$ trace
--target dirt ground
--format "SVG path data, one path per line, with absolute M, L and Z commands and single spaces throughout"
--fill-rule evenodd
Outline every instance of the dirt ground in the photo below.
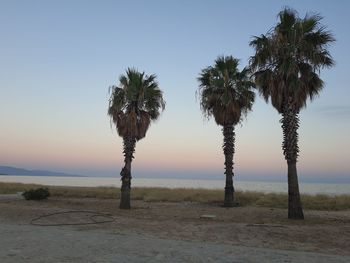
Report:
M 148 242 L 148 238 L 164 244 L 170 240 L 180 245 L 178 242 L 189 242 L 193 245 L 200 243 L 200 247 L 211 245 L 231 248 L 235 247 L 261 249 L 269 249 L 294 252 L 310 252 L 325 256 L 330 255 L 337 255 L 336 263 L 339 259 L 350 260 L 350 211 L 329 212 L 325 211 L 305 211 L 305 221 L 286 220 L 287 213 L 286 209 L 276 209 L 249 207 L 224 208 L 216 204 L 147 202 L 139 201 L 133 201 L 131 210 L 118 210 L 118 200 L 78 199 L 54 198 L 44 201 L 28 201 L 8 198 L 0 200 L 0 224 L 3 228 L 0 239 L 8 234 L 11 240 L 10 232 L 5 229 L 28 228 L 32 236 L 41 231 L 46 234 L 52 231 L 68 230 L 73 233 L 105 233 L 123 236 L 136 236 L 145 238 L 144 247 Z M 96 216 L 92 218 L 90 213 L 81 212 L 58 214 L 36 220 L 32 223 L 44 225 L 69 224 L 82 224 L 71 226 L 32 226 L 31 221 L 40 216 L 65 211 L 91 211 L 107 213 L 112 217 Z M 31 262 L 19 260 L 15 252 L 5 252 L 7 256 L 0 262 Z M 113 221 L 108 223 L 84 225 L 93 221 Z M 166 260 L 159 262 L 176 261 L 176 257 L 171 256 Z M 190 262 L 204 262 L 201 260 L 184 260 Z M 76 260 L 68 260 L 59 262 L 80 262 Z M 12 240 L 13 246 L 20 241 Z M 11 261 L 11 254 L 13 258 L 17 261 Z M 86 262 L 100 262 L 87 260 Z M 310 254 L 311 259 L 316 257 Z M 291 260 L 286 262 L 299 262 Z M 245 262 L 237 260 L 233 262 Z M 102 262 L 113 262 L 107 260 Z M 249 262 L 257 262 L 253 260 Z

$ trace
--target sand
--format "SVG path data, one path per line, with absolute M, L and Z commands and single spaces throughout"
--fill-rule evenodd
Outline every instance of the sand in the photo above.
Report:
M 350 211 L 329 212 L 325 211 L 305 211 L 306 221 L 286 220 L 287 211 L 283 209 L 275 209 L 251 207 L 222 208 L 218 204 L 172 203 L 133 201 L 131 210 L 118 210 L 118 200 L 52 198 L 46 201 L 27 201 L 14 198 L 0 199 L 0 262 L 119 262 L 350 262 Z M 42 215 L 72 210 L 77 211 L 87 210 L 112 214 L 112 222 L 101 224 L 66 226 L 35 226 L 30 224 L 31 220 Z M 57 215 L 34 221 L 40 224 L 91 223 L 91 213 L 74 213 Z M 96 221 L 106 220 L 109 218 L 95 217 Z

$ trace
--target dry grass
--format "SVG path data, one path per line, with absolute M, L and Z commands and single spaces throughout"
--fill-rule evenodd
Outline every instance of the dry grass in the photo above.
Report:
M 147 202 L 181 202 L 185 201 L 189 202 L 212 203 L 222 203 L 224 195 L 223 190 L 193 189 L 189 189 L 147 188 L 133 188 L 131 194 L 132 200 L 143 200 Z M 112 187 L 72 187 L 48 186 L 51 196 L 58 197 L 91 198 L 112 199 L 121 197 L 119 189 Z M 287 194 L 267 193 L 244 191 L 236 191 L 236 199 L 240 206 L 257 206 L 262 207 L 287 208 Z M 339 195 L 335 196 L 323 195 L 302 195 L 302 201 L 304 209 L 317 210 L 345 210 L 350 209 L 350 195 Z M 0 183 L 0 194 L 8 194 L 25 191 L 31 189 L 41 187 L 41 185 L 13 183 Z
M 0 194 L 13 194 L 17 192 L 21 192 L 35 188 L 40 187 L 40 185 L 30 184 L 12 183 L 4 183 L 0 182 Z

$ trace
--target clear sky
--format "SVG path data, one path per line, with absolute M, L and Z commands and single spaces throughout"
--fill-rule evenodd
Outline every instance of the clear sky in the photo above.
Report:
M 321 77 L 325 82 L 325 88 L 317 99 L 301 112 L 299 176 L 302 181 L 332 181 L 349 180 L 350 162 L 350 90 L 348 86 L 350 51 L 350 34 L 348 24 L 350 1 L 331 1 L 309 0 L 279 1 L 275 0 L 227 1 L 180 0 L 176 1 L 34 1 L 0 0 L 0 164 L 35 169 L 45 169 L 96 176 L 118 175 L 123 164 L 122 141 L 110 124 L 107 114 L 108 98 L 108 87 L 117 84 L 118 77 L 129 67 L 134 67 L 149 74 L 156 73 L 167 104 L 165 111 L 158 122 L 152 124 L 145 139 L 137 143 L 133 168 L 136 176 L 182 177 L 223 179 L 224 159 L 221 147 L 223 137 L 220 129 L 212 119 L 208 121 L 202 117 L 195 94 L 198 87 L 197 78 L 201 69 L 212 64 L 218 55 L 232 55 L 240 60 L 243 68 L 254 51 L 247 45 L 254 35 L 265 33 L 277 23 L 277 14 L 285 5 L 296 9 L 302 17 L 307 12 L 320 13 L 324 18 L 322 23 L 333 32 L 337 41 L 329 48 L 336 62 L 336 67 L 321 72 Z M 286 180 L 286 164 L 281 151 L 282 133 L 279 121 L 280 117 L 272 107 L 257 96 L 253 111 L 243 123 L 236 128 L 235 172 L 237 180 L 270 179 Z

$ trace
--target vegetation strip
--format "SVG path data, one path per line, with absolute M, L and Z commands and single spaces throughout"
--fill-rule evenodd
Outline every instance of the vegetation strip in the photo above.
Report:
M 135 187 L 131 195 L 132 200 L 142 200 L 146 202 L 187 202 L 210 203 L 214 203 L 218 205 L 222 204 L 223 190 L 193 189 L 146 188 L 139 188 Z M 51 198 L 63 197 L 64 198 L 87 198 L 110 199 L 120 199 L 120 191 L 115 187 L 74 187 L 52 186 L 44 186 L 49 188 Z M 247 191 L 236 191 L 236 196 L 239 206 L 251 206 L 277 208 L 287 208 L 287 204 L 288 198 L 287 194 L 279 193 L 266 193 Z M 347 194 L 331 196 L 322 194 L 316 195 L 311 195 L 303 194 L 301 197 L 303 205 L 305 209 L 316 210 L 326 210 L 333 211 L 350 209 L 350 194 Z M 42 186 L 41 185 L 14 183 L 0 183 L 0 194 L 13 194 Z

